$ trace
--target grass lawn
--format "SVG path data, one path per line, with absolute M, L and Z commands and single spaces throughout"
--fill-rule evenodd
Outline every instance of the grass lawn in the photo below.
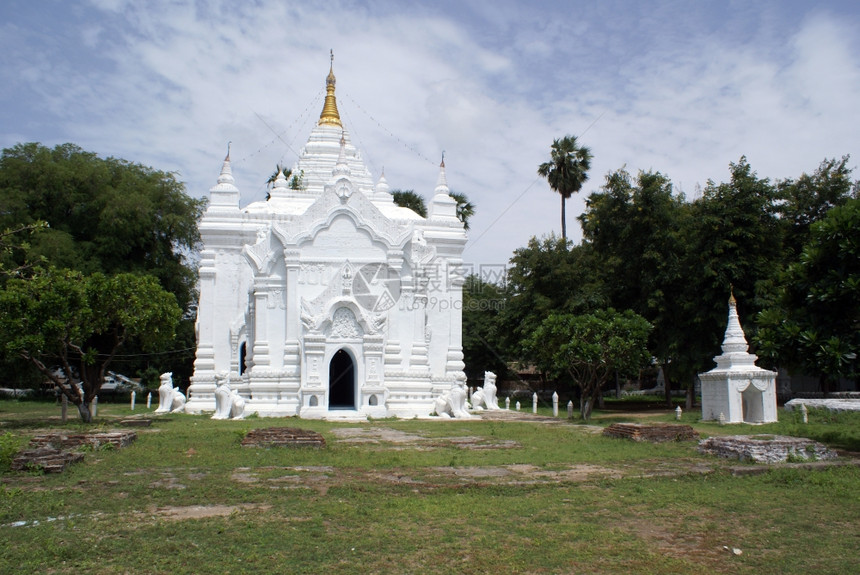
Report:
M 459 421 L 388 420 L 354 423 L 285 419 L 210 420 L 207 416 L 175 415 L 155 417 L 152 427 L 137 429 L 138 438 L 130 448 L 88 451 L 83 462 L 58 475 L 0 471 L 0 573 L 624 573 L 855 573 L 860 562 L 860 469 L 856 465 L 808 466 L 799 464 L 753 465 L 699 455 L 695 442 L 652 444 L 603 437 L 600 428 L 614 421 L 674 422 L 674 412 L 626 413 L 620 410 L 597 412 L 590 425 L 560 419 Z M 0 458 L 38 432 L 115 429 L 118 418 L 133 414 L 125 404 L 100 404 L 96 424 L 84 427 L 72 417 L 63 425 L 54 403 L 0 400 Z M 786 434 L 815 438 L 837 449 L 860 452 L 860 415 L 812 412 L 808 426 L 782 411 L 780 423 L 761 426 L 700 424 L 697 412 L 682 416 L 703 435 L 751 433 Z M 281 425 L 319 431 L 328 442 L 325 449 L 247 448 L 239 443 L 249 429 Z

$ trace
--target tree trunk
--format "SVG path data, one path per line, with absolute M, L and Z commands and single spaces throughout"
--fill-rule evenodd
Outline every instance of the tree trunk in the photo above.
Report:
M 602 385 L 598 385 L 596 389 L 590 390 L 582 390 L 580 408 L 580 414 L 583 421 L 588 421 L 592 413 L 595 404 L 602 396 L 601 391 Z
M 565 210 L 566 201 L 565 196 L 560 194 L 561 196 L 561 218 L 562 238 L 565 242 L 566 247 L 566 208 Z
M 77 406 L 81 419 L 85 423 L 92 423 L 92 416 L 88 403 L 81 401 Z
M 664 364 L 663 368 L 664 382 L 664 391 L 666 406 L 671 408 L 672 404 L 671 393 L 671 387 L 670 378 L 666 367 Z
M 580 402 L 580 416 L 583 421 L 588 421 L 592 410 L 592 400 L 583 396 Z

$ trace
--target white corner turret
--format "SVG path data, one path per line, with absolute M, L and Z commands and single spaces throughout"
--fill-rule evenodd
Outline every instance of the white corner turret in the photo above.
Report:
M 227 154 L 222 164 L 221 171 L 217 180 L 217 184 L 210 189 L 210 195 L 209 210 L 232 209 L 238 209 L 239 205 L 239 189 L 234 185 L 230 157 L 230 145 L 228 142 L 228 149 Z
M 457 217 L 456 209 L 457 205 L 455 200 L 449 194 L 445 170 L 444 156 L 443 156 L 435 189 L 435 194 L 432 200 L 429 211 L 429 219 L 435 222 L 454 223 L 462 224 Z

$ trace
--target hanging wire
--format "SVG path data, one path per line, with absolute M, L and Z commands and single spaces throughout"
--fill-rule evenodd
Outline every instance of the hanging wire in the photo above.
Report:
M 420 152 L 402 140 L 398 137 L 357 103 L 348 93 L 343 93 L 355 107 L 363 113 L 382 130 L 394 139 L 406 149 L 412 152 L 417 156 L 432 165 L 436 165 L 435 162 L 429 159 Z
M 293 149 L 292 144 L 298 136 L 299 130 L 292 131 L 293 136 L 290 142 L 285 141 L 283 136 L 290 132 L 293 127 L 301 121 L 303 126 L 310 110 L 314 109 L 322 98 L 322 91 L 319 91 L 301 113 L 284 130 L 279 133 L 258 113 L 252 110 L 256 116 L 274 135 L 273 139 L 262 145 L 256 150 L 246 155 L 242 158 L 236 161 L 237 165 L 242 163 L 256 156 L 274 144 L 279 141 L 298 157 L 300 155 Z M 283 153 L 280 158 L 283 159 Z
M 355 128 L 356 124 L 353 123 L 347 109 L 343 107 L 340 112 L 345 118 L 347 120 L 346 124 L 350 126 L 351 139 L 355 140 L 357 144 L 356 148 L 361 151 L 362 159 L 368 164 L 370 164 L 370 168 L 375 172 L 375 165 L 367 151 L 360 136 Z

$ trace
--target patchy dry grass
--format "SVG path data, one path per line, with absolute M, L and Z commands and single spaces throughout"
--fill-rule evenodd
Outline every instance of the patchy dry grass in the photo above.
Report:
M 8 472 L 0 475 L 0 572 L 100 573 L 491 573 L 852 573 L 860 559 L 860 469 L 852 465 L 808 469 L 799 465 L 751 466 L 698 455 L 694 441 L 652 445 L 597 435 L 604 423 L 588 426 L 544 417 L 474 421 L 374 421 L 360 424 L 289 420 L 286 424 L 322 432 L 329 446 L 324 449 L 242 448 L 239 441 L 252 428 L 286 425 L 283 420 L 214 421 L 202 416 L 179 415 L 156 419 L 152 427 L 138 430 L 138 440 L 129 448 L 87 453 L 85 461 L 59 476 Z M 55 407 L 0 403 L 0 429 L 23 441 L 38 430 L 81 429 L 79 424 L 44 419 Z M 853 420 L 815 423 L 834 437 L 850 437 Z M 109 429 L 126 408 L 101 405 L 97 428 Z M 762 427 L 731 426 L 730 433 L 762 432 Z M 684 420 L 711 435 L 724 429 Z M 767 471 L 761 474 L 733 475 L 734 469 Z M 667 422 L 672 415 L 656 413 L 653 420 Z M 796 426 L 791 420 L 773 426 Z

